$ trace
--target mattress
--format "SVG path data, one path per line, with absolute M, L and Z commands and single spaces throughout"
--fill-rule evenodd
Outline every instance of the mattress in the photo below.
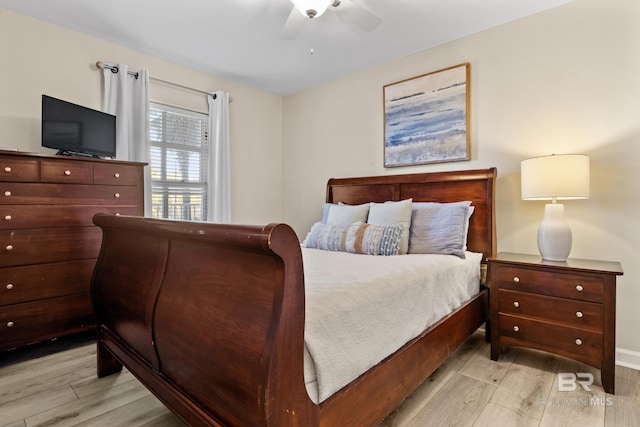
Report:
M 464 259 L 451 255 L 434 255 L 412 254 L 396 256 L 376 256 L 319 250 L 302 247 L 305 283 L 305 384 L 310 398 L 316 403 L 321 402 L 371 368 L 478 293 L 482 253 L 467 252 Z

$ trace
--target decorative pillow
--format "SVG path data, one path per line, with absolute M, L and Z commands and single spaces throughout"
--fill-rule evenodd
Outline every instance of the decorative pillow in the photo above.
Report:
M 321 222 L 317 222 L 312 227 L 302 244 L 303 247 L 334 251 L 345 251 L 345 245 L 347 233 L 350 226 L 327 224 Z
M 330 206 L 328 213 L 326 222 L 327 224 L 342 225 L 348 225 L 357 222 L 366 222 L 369 211 L 369 203 L 358 205 L 346 205 L 340 204 L 336 205 L 334 204 Z
M 451 254 L 465 258 L 466 236 L 468 230 L 469 210 L 471 202 L 465 201 L 463 202 L 446 203 L 424 202 L 414 203 L 411 223 L 409 253 L 436 254 Z
M 318 223 L 314 224 L 303 243 L 305 247 L 325 250 L 374 255 L 395 255 L 399 254 L 400 240 L 405 226 L 398 224 L 389 226 L 365 224 L 360 222 L 346 226 Z
M 383 203 L 370 203 L 369 215 L 367 221 L 369 224 L 382 225 L 389 225 L 400 224 L 404 226 L 404 230 L 400 246 L 399 254 L 407 254 L 409 245 L 409 234 L 412 217 L 412 199 L 407 199 L 402 201 L 394 202 L 391 201 Z

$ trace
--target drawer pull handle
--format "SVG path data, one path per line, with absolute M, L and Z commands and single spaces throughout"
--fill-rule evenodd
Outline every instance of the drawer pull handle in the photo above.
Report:
M 520 305 L 521 304 L 517 301 L 516 301 L 513 303 L 514 307 L 518 308 Z
M 519 326 L 514 326 L 513 328 L 514 332 L 519 332 L 520 328 L 519 330 Z
M 8 221 L 12 220 L 12 216 L 10 215 L 5 215 L 4 219 Z
M 15 286 L 11 283 L 10 283 L 6 285 L 6 289 L 9 290 L 13 289 L 14 287 Z
M 115 175 L 114 176 L 115 178 L 119 178 L 120 176 L 121 175 L 117 172 L 113 174 Z
M 520 282 L 520 278 L 517 276 L 516 276 L 513 278 L 513 282 L 518 283 Z
M 7 327 L 11 328 L 12 327 L 14 326 L 14 322 L 13 321 L 9 321 L 8 323 L 7 321 Z
M 115 198 L 119 198 L 120 196 L 120 194 L 119 193 L 115 193 L 114 196 Z
M 12 195 L 11 191 L 6 191 L 5 190 L 4 195 L 8 197 Z
M 583 317 L 583 313 L 579 311 L 576 312 L 576 317 L 581 318 Z
M 577 284 L 576 289 L 578 292 L 582 292 L 584 290 L 583 286 L 579 285 L 578 286 Z
M 581 346 L 583 344 L 582 340 L 578 338 L 578 339 L 575 340 L 575 344 L 579 346 Z
M 71 171 L 69 170 L 65 170 L 64 173 L 65 176 L 69 176 L 71 175 Z
M 120 216 L 121 214 L 117 212 L 116 214 L 115 212 L 115 216 Z
M 11 245 L 7 245 L 6 248 L 7 251 L 10 251 L 14 249 L 15 248 Z
M 8 173 L 12 172 L 12 168 L 8 166 L 7 165 L 4 169 L 4 171 Z

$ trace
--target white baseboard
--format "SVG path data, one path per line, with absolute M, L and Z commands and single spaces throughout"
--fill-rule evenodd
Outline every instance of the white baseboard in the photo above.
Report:
M 616 348 L 616 357 L 615 357 L 617 365 L 625 367 L 636 370 L 640 370 L 640 352 L 637 352 L 621 348 Z

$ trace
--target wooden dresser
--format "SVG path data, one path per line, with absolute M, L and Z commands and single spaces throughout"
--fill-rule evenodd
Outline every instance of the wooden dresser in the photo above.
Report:
M 621 263 L 615 262 L 575 259 L 569 259 L 565 262 L 544 261 L 538 256 L 500 252 L 497 257 L 488 259 L 488 280 L 490 287 L 491 335 L 491 359 L 497 360 L 501 352 L 509 346 L 524 346 L 551 352 L 580 361 L 600 369 L 603 388 L 608 393 L 614 393 L 615 368 L 615 324 L 616 302 L 616 277 L 622 274 Z
M 143 215 L 143 164 L 108 160 L 88 159 L 73 157 L 45 156 L 15 152 L 0 151 L 0 351 L 96 327 L 89 294 L 90 279 L 101 244 L 101 230 L 91 222 L 95 213 Z

